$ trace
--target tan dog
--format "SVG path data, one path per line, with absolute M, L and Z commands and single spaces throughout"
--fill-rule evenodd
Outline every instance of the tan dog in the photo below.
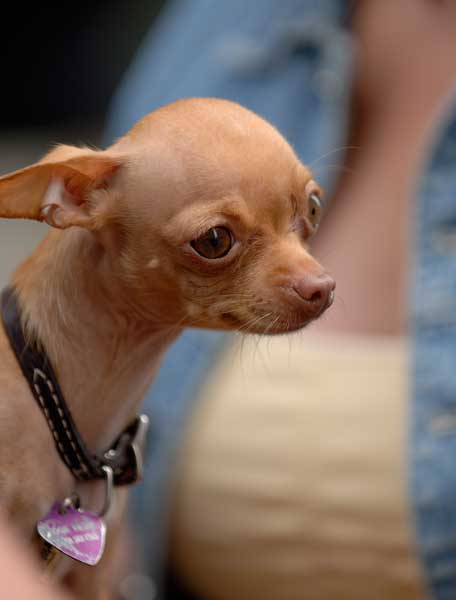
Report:
M 60 146 L 36 164 L 0 179 L 0 217 L 42 219 L 54 228 L 12 279 L 25 319 L 26 335 L 43 343 L 53 365 L 65 397 L 87 445 L 96 452 L 107 447 L 139 407 L 166 348 L 188 326 L 273 334 L 299 329 L 318 316 L 332 303 L 334 283 L 307 251 L 307 241 L 318 227 L 320 190 L 288 144 L 274 128 L 253 113 L 233 103 L 214 99 L 191 99 L 177 102 L 147 116 L 106 152 Z M 52 437 L 23 377 L 4 332 L 0 328 L 0 495 L 2 504 L 29 541 L 35 540 L 35 524 L 55 500 L 69 496 L 76 484 L 56 452 Z M 68 560 L 72 590 L 82 598 L 99 599 L 110 587 L 106 575 L 115 542 L 115 523 L 109 523 L 106 555 L 97 567 L 82 567 Z M 97 484 L 86 484 L 82 492 L 86 505 L 96 505 Z

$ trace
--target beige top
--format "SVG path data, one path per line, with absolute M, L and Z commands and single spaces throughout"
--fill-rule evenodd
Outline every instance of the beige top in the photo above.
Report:
M 182 448 L 173 519 L 172 558 L 188 586 L 209 600 L 367 600 L 422 599 L 422 591 L 407 507 L 406 472 L 407 346 L 404 340 L 381 338 L 316 337 L 308 334 L 264 340 L 245 340 L 240 353 L 237 345 L 227 351 L 203 393 Z

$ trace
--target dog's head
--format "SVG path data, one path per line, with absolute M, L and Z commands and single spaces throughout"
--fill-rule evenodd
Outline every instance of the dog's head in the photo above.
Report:
M 153 113 L 141 121 L 123 138 L 106 151 L 59 147 L 37 164 L 0 179 L 0 216 L 39 219 L 61 229 L 78 226 L 90 231 L 104 249 L 119 293 L 128 298 L 128 304 L 136 315 L 169 324 L 220 329 L 238 329 L 258 333 L 281 333 L 298 329 L 319 316 L 332 303 L 335 284 L 308 251 L 308 242 L 319 226 L 321 191 L 307 168 L 300 163 L 290 146 L 272 126 L 253 113 L 231 102 L 211 99 L 195 99 L 176 102 Z

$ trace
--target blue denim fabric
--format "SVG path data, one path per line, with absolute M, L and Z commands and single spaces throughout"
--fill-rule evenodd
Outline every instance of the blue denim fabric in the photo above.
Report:
M 435 133 L 433 147 L 422 177 L 418 202 L 416 241 L 416 267 L 411 296 L 411 318 L 414 350 L 410 450 L 411 499 L 415 510 L 419 551 L 423 559 L 433 599 L 442 600 L 454 600 L 456 596 L 456 335 L 456 96 L 448 104 L 447 113 Z
M 170 3 L 144 43 L 114 100 L 108 132 L 108 141 L 124 133 L 139 118 L 159 106 L 181 97 L 216 96 L 236 100 L 273 122 L 291 142 L 303 161 L 309 163 L 324 186 L 330 188 L 335 175 L 332 169 L 319 166 L 318 158 L 346 143 L 353 51 L 351 36 L 343 25 L 348 3 L 343 0 L 266 0 L 260 2 L 200 0 L 175 0 Z M 411 500 L 416 516 L 418 544 L 433 598 L 443 600 L 456 599 L 456 464 L 456 368 L 456 120 L 447 119 L 436 133 L 434 149 L 423 177 L 416 220 L 416 267 L 411 288 L 410 316 L 414 353 L 411 376 L 414 386 L 411 401 L 410 462 Z M 195 331 L 187 332 L 170 351 L 144 405 L 154 423 L 144 485 L 136 490 L 132 513 L 143 536 L 150 571 L 162 596 L 161 580 L 166 554 L 169 497 L 176 452 L 193 402 L 207 372 L 227 339 L 222 334 Z M 339 162 L 336 153 L 319 164 Z

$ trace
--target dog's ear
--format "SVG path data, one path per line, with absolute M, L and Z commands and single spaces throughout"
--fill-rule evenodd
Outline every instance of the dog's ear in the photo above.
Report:
M 108 187 L 110 179 L 121 165 L 120 161 L 106 152 L 75 148 L 70 146 L 59 146 L 38 163 L 7 175 L 0 177 L 0 217 L 13 218 L 26 218 L 46 222 L 50 225 L 62 229 L 75 225 L 94 230 L 100 228 L 106 219 L 106 211 L 100 205 L 103 194 L 93 192 Z

